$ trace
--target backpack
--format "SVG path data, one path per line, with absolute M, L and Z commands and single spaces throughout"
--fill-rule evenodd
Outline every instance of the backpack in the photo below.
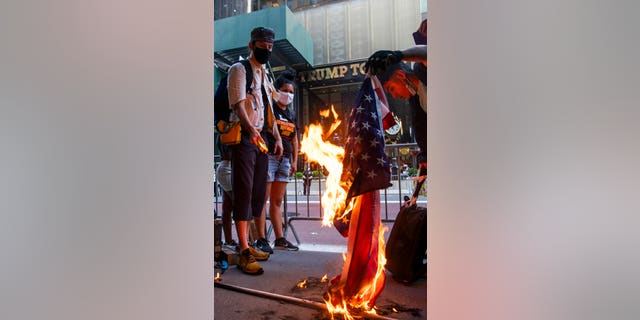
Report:
M 228 126 L 231 113 L 231 108 L 229 104 L 227 83 L 228 81 L 228 74 L 226 74 L 220 81 L 214 95 L 214 125 L 219 134 L 228 132 L 229 128 Z M 249 60 L 241 60 L 240 62 L 245 67 L 246 73 L 246 89 L 248 94 L 251 90 L 251 85 L 253 81 L 253 74 L 251 65 Z
M 409 284 L 424 276 L 427 269 L 425 261 L 427 246 L 427 208 L 417 206 L 416 202 L 420 190 L 425 180 L 418 182 L 410 201 L 403 204 L 400 211 L 397 216 L 389 236 L 386 246 L 385 255 L 387 259 L 386 269 L 391 272 L 393 279 L 404 284 Z M 426 175 L 426 170 L 421 168 L 420 176 Z

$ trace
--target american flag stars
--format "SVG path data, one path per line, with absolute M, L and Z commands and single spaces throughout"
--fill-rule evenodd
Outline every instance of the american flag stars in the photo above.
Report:
M 371 191 L 388 187 L 390 183 L 390 170 L 384 149 L 384 135 L 380 118 L 378 102 L 372 87 L 371 79 L 366 79 L 362 86 L 350 115 L 348 132 L 345 147 L 345 154 L 349 155 L 343 159 L 343 171 L 341 179 L 344 182 L 351 182 L 348 192 L 348 198 L 353 197 Z

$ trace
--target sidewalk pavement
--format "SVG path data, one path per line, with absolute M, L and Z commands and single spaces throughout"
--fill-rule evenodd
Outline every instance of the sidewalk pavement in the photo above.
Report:
M 325 274 L 330 279 L 341 272 L 344 261 L 341 253 L 335 252 L 313 251 L 312 245 L 301 247 L 300 251 L 284 251 L 276 250 L 270 257 L 268 261 L 260 262 L 265 271 L 263 275 L 253 276 L 244 274 L 235 266 L 231 266 L 224 274 L 220 275 L 222 283 L 305 299 L 322 303 L 322 296 L 328 283 L 319 281 Z M 283 320 L 331 319 L 327 313 L 314 309 L 220 288 L 214 288 L 214 314 L 216 319 L 238 319 Z M 383 312 L 387 312 L 386 317 L 397 319 L 426 319 L 427 293 L 426 279 L 421 279 L 409 286 L 398 283 L 387 273 L 386 285 L 376 303 L 376 307 Z M 296 284 L 306 278 L 308 282 L 308 288 L 297 288 Z M 399 311 L 394 313 L 393 308 Z

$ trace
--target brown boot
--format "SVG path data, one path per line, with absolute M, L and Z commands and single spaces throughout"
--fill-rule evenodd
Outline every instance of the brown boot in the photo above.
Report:
M 240 268 L 244 273 L 254 275 L 261 275 L 264 271 L 260 265 L 256 260 L 252 254 L 251 254 L 249 249 L 245 249 L 245 250 L 241 252 L 238 263 L 238 268 Z
M 268 252 L 264 252 L 256 249 L 251 246 L 250 245 L 248 250 L 249 250 L 251 255 L 258 261 L 264 261 L 268 260 L 270 254 Z

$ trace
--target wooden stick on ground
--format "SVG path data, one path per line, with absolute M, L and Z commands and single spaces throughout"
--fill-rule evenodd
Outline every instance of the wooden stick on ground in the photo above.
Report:
M 327 309 L 325 304 L 305 299 L 272 293 L 249 288 L 242 287 L 233 285 L 227 284 L 218 281 L 213 283 L 215 287 L 217 287 L 242 293 L 248 294 L 261 297 L 299 305 L 301 306 L 324 310 L 326 311 Z M 382 320 L 397 320 L 395 319 L 373 314 L 363 314 L 362 316 L 367 319 Z

